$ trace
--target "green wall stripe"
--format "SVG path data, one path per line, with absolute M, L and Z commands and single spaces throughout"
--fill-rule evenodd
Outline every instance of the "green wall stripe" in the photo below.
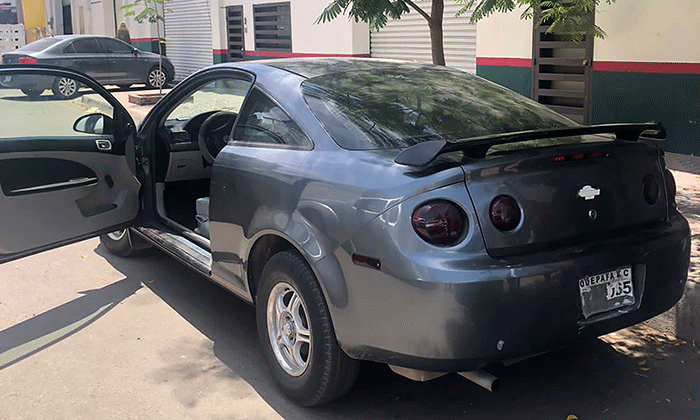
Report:
M 531 97 L 531 87 L 532 69 L 528 67 L 495 66 L 481 65 L 477 65 L 477 75 L 486 79 L 492 81 L 510 89 L 525 96 Z
M 664 74 L 594 71 L 592 78 L 592 124 L 619 122 L 641 122 L 654 120 L 662 123 L 667 130 L 668 138 L 661 144 L 664 150 L 678 153 L 700 155 L 700 74 Z

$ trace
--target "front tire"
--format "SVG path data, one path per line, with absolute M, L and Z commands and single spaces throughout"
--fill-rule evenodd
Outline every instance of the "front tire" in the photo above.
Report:
M 79 84 L 76 80 L 66 77 L 57 77 L 54 81 L 52 88 L 52 93 L 59 99 L 72 99 L 78 96 L 79 90 Z
M 100 236 L 100 241 L 102 244 L 111 254 L 119 256 L 126 257 L 133 255 L 136 250 L 132 245 L 130 238 L 130 234 L 129 229 L 120 230 L 112 232 Z
M 328 309 L 319 285 L 308 264 L 297 252 L 283 251 L 272 256 L 263 269 L 256 297 L 256 317 L 260 343 L 272 374 L 279 386 L 286 395 L 301 405 L 310 406 L 326 403 L 348 392 L 356 380 L 360 363 L 348 357 L 338 345 Z
M 158 69 L 160 68 L 156 66 L 151 69 L 148 74 L 146 82 L 147 87 L 154 89 L 158 89 L 165 86 L 168 80 L 167 75 L 164 70 Z

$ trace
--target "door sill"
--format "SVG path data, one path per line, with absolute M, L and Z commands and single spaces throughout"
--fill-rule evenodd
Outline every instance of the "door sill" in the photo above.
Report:
M 149 227 L 131 228 L 159 248 L 172 255 L 207 277 L 211 277 L 211 273 L 212 257 L 211 252 L 205 249 L 185 236 Z

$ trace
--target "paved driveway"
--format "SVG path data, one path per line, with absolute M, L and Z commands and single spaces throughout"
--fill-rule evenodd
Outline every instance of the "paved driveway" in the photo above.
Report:
M 405 419 L 446 418 L 493 419 L 564 419 L 574 413 L 581 419 L 692 419 L 700 414 L 700 354 L 697 349 L 642 326 L 581 345 L 494 370 L 502 379 L 502 389 L 494 395 L 453 374 L 428 383 L 415 383 L 392 374 L 385 366 L 367 364 L 349 397 L 315 410 L 296 407 L 277 391 L 259 354 L 253 309 L 158 251 L 152 250 L 137 258 L 126 259 L 110 255 L 93 239 L 0 266 L 0 417 L 10 419 L 335 419 Z

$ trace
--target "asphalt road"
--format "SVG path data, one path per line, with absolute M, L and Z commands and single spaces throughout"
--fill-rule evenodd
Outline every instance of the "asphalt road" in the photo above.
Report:
M 275 387 L 259 352 L 252 308 L 155 249 L 129 260 L 108 254 L 95 238 L 0 266 L 0 418 L 5 419 L 357 419 L 422 419 L 429 418 L 500 419 L 566 419 L 570 413 L 581 419 L 698 419 L 700 415 L 700 352 L 690 343 L 678 342 L 651 329 L 639 327 L 513 365 L 492 369 L 503 380 L 501 389 L 493 394 L 454 374 L 426 383 L 416 383 L 393 374 L 385 366 L 366 364 L 353 391 L 341 400 L 316 409 L 301 408 L 288 401 Z

